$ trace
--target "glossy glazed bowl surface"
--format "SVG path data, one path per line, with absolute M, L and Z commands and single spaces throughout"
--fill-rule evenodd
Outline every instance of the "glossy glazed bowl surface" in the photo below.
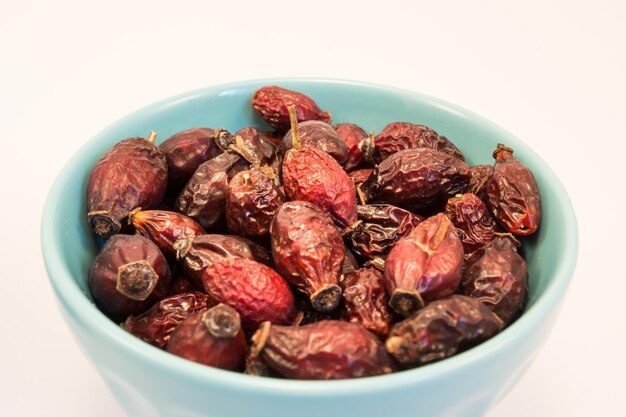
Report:
M 42 219 L 42 246 L 46 267 L 62 313 L 82 350 L 99 372 L 123 409 L 131 416 L 152 416 L 275 417 L 279 416 L 318 417 L 430 416 L 434 417 L 481 416 L 507 394 L 535 357 L 552 328 L 575 266 L 578 242 L 575 216 L 566 192 L 554 173 L 537 154 L 508 132 L 480 116 L 454 105 L 409 91 L 357 82 L 310 79 L 272 79 L 241 82 L 207 88 L 179 95 L 138 110 L 107 127 L 86 143 L 63 168 L 49 193 Z M 234 131 L 249 125 L 266 129 L 267 125 L 257 116 L 250 105 L 252 93 L 262 85 L 277 85 L 307 93 L 324 109 L 332 112 L 333 124 L 347 121 L 359 124 L 367 131 L 379 131 L 390 121 L 405 121 L 428 125 L 451 140 L 464 152 L 469 164 L 493 164 L 491 153 L 499 141 L 515 148 L 515 155 L 534 172 L 542 195 L 544 215 L 539 233 L 523 241 L 523 253 L 529 264 L 530 301 L 524 315 L 499 335 L 476 347 L 446 360 L 416 369 L 383 376 L 341 381 L 293 381 L 248 376 L 199 365 L 158 350 L 127 333 L 99 312 L 93 303 L 87 287 L 87 272 L 97 252 L 97 246 L 86 221 L 85 192 L 89 170 L 110 146 L 127 137 L 146 136 L 151 129 L 159 134 L 158 143 L 176 132 L 192 127 L 221 127 Z

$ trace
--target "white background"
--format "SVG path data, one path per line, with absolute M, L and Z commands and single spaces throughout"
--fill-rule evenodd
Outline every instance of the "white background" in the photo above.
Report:
M 623 1 L 491 1 L 427 2 L 294 0 L 281 2 L 166 2 L 169 6 L 159 6 L 156 1 L 0 1 L 0 416 L 123 416 L 110 393 L 74 343 L 57 310 L 43 266 L 39 245 L 40 214 L 50 184 L 67 159 L 89 138 L 106 125 L 137 108 L 173 94 L 213 84 L 260 77 L 297 76 L 335 77 L 388 84 L 436 96 L 469 108 L 508 129 L 540 153 L 562 179 L 577 211 L 580 231 L 580 254 L 574 280 L 556 327 L 539 357 L 511 394 L 490 413 L 489 417 L 568 416 L 623 416 L 623 391 L 626 384 L 626 283 L 624 238 L 626 166 L 626 58 L 626 9 Z

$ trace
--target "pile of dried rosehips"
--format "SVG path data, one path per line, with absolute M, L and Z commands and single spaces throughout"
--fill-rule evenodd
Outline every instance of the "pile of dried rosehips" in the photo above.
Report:
M 437 361 L 467 349 L 495 335 L 522 314 L 527 298 L 527 269 L 516 238 L 536 232 L 541 218 L 540 196 L 532 173 L 502 144 L 494 151 L 495 165 L 468 166 L 461 151 L 449 140 L 426 126 L 394 121 L 374 136 L 351 122 L 330 126 L 331 115 L 302 93 L 271 86 L 256 91 L 251 105 L 275 130 L 267 133 L 248 126 L 233 134 L 223 129 L 194 128 L 175 134 L 156 147 L 154 132 L 147 138 L 128 138 L 115 145 L 94 165 L 87 188 L 88 220 L 94 233 L 107 239 L 89 272 L 89 288 L 98 308 L 132 334 L 161 349 L 199 363 L 249 374 L 301 379 L 341 379 L 384 374 Z

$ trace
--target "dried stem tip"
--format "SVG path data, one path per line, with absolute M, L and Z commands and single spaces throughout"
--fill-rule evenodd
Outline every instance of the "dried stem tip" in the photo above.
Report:
M 292 139 L 292 147 L 297 150 L 300 150 L 302 146 L 301 145 L 298 127 L 298 122 L 297 117 L 296 110 L 295 106 L 291 105 L 292 106 L 288 106 L 288 109 L 291 127 Z
M 271 325 L 271 321 L 266 321 L 261 324 L 259 328 L 254 334 L 251 339 L 252 344 L 250 349 L 250 353 L 252 357 L 257 357 L 261 352 L 265 346 L 268 337 L 270 332 Z
M 405 317 L 408 317 L 424 306 L 424 301 L 417 290 L 395 289 L 392 294 L 388 305 L 397 313 Z
M 150 133 L 147 139 L 148 142 L 153 143 L 154 143 L 157 136 L 157 133 L 153 131 L 150 131 Z
M 205 312 L 203 316 L 203 323 L 212 335 L 217 338 L 233 338 L 239 333 L 241 326 L 240 316 L 236 310 L 229 306 L 224 304 L 218 304 Z
M 121 228 L 121 223 L 112 216 L 108 211 L 101 211 L 92 211 L 88 213 L 88 220 L 93 231 L 93 232 L 99 236 L 107 238 L 110 236 L 119 232 Z
M 312 294 L 310 298 L 312 305 L 317 311 L 324 312 L 330 312 L 334 310 L 338 305 L 341 299 L 342 292 L 340 286 L 333 284 L 329 285 L 326 285 L 321 289 Z
M 117 291 L 130 299 L 141 301 L 146 300 L 152 292 L 158 281 L 158 275 L 149 263 L 143 259 L 139 261 L 130 263 L 123 265 L 118 268 L 118 277 L 116 287 Z
M 510 155 L 512 155 L 514 151 L 513 150 L 513 149 L 503 144 L 499 143 L 498 142 L 496 149 L 494 150 L 492 155 L 494 159 L 497 159 L 499 154 L 502 152 L 506 152 Z

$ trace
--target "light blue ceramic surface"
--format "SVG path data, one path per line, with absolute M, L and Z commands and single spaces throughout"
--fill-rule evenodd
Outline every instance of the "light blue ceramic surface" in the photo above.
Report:
M 507 394 L 535 357 L 552 328 L 575 266 L 578 245 L 576 220 L 569 198 L 556 176 L 537 154 L 505 130 L 477 115 L 454 105 L 412 92 L 376 85 L 345 81 L 309 79 L 271 79 L 241 82 L 207 88 L 179 95 L 141 109 L 107 127 L 84 145 L 63 168 L 49 194 L 42 218 L 42 246 L 46 267 L 62 312 L 83 352 L 98 370 L 123 409 L 131 416 L 297 417 L 374 416 L 470 417 L 481 416 Z M 523 316 L 499 335 L 475 348 L 435 364 L 390 375 L 343 381 L 292 381 L 247 376 L 199 365 L 165 353 L 128 334 L 98 311 L 88 294 L 86 278 L 97 248 L 86 221 L 85 191 L 89 169 L 111 145 L 122 139 L 133 136 L 146 136 L 151 129 L 159 134 L 158 142 L 183 129 L 202 126 L 221 127 L 234 131 L 247 125 L 267 127 L 250 106 L 250 99 L 256 89 L 270 83 L 308 93 L 323 109 L 332 111 L 333 123 L 352 121 L 367 129 L 378 131 L 390 121 L 408 121 L 428 125 L 449 138 L 464 152 L 470 164 L 492 163 L 491 153 L 498 141 L 513 147 L 516 155 L 535 173 L 543 199 L 544 218 L 539 233 L 524 242 L 524 255 L 529 263 L 530 285 L 530 302 Z

